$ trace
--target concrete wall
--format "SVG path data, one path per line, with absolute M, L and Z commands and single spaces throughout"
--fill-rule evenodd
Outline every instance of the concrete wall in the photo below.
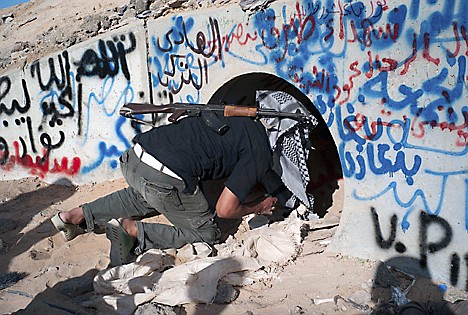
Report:
M 90 41 L 41 59 L 19 70 L 0 75 L 0 147 L 1 179 L 10 179 L 31 176 L 38 176 L 50 182 L 66 177 L 76 183 L 97 182 L 120 176 L 117 163 L 119 155 L 130 145 L 129 139 L 136 132 L 124 118 L 118 116 L 118 109 L 125 103 L 131 101 L 149 101 L 148 77 L 146 67 L 146 57 L 145 30 L 142 24 L 136 24 L 104 35 Z
M 41 60 L 23 70 L 2 75 L 0 79 L 1 120 L 0 147 L 3 151 L 1 175 L 4 180 L 36 174 L 49 181 L 65 176 L 78 183 L 111 179 L 119 176 L 116 159 L 127 146 L 136 130 L 118 115 L 117 108 L 127 101 L 151 100 L 156 103 L 175 101 L 205 102 L 226 82 L 240 75 L 256 72 L 272 74 L 294 85 L 311 100 L 329 128 L 337 146 L 342 166 L 345 190 L 343 214 L 339 231 L 331 245 L 332 250 L 359 257 L 384 260 L 402 257 L 412 257 L 437 280 L 468 289 L 468 145 L 468 76 L 467 72 L 468 42 L 467 26 L 468 2 L 461 0 L 344 1 L 277 1 L 264 11 L 250 15 L 241 11 L 238 5 L 174 15 L 148 22 L 146 43 L 142 25 L 134 25 Z

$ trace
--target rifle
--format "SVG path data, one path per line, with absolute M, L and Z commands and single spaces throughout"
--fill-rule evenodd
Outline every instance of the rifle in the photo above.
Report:
M 229 105 L 201 104 L 176 103 L 165 105 L 158 105 L 146 103 L 126 103 L 120 110 L 120 115 L 140 123 L 146 124 L 154 127 L 154 120 L 152 123 L 135 118 L 133 115 L 140 114 L 170 113 L 168 120 L 173 123 L 177 122 L 180 117 L 185 116 L 199 116 L 203 118 L 205 122 L 219 134 L 224 134 L 229 127 L 220 121 L 216 114 L 221 114 L 227 117 L 251 117 L 255 118 L 270 117 L 290 118 L 302 122 L 310 120 L 310 116 L 300 112 L 293 113 L 276 111 L 272 109 L 260 108 L 253 106 Z

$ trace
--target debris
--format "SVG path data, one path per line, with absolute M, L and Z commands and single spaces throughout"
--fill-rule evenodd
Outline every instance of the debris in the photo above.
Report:
M 151 14 L 151 10 L 146 10 L 136 15 L 137 18 L 142 19 L 149 17 Z
M 123 16 L 126 11 L 127 11 L 128 7 L 128 5 L 125 5 L 119 9 L 117 14 L 120 16 Z
M 85 32 L 85 33 L 92 34 L 92 36 L 97 35 L 97 34 L 101 27 L 101 24 L 103 19 L 104 18 L 99 15 L 89 15 L 84 18 L 83 21 L 80 26 L 81 30 Z
M 255 11 L 263 9 L 272 1 L 268 0 L 241 0 L 239 4 L 240 4 L 241 9 L 244 11 Z
M 3 15 L 1 18 L 2 22 L 4 23 L 8 23 L 13 21 L 14 17 L 13 13 L 11 13 L 9 14 Z
M 177 8 L 181 7 L 184 3 L 188 1 L 189 0 L 172 0 L 167 3 L 168 4 L 170 8 Z
M 295 306 L 291 311 L 290 309 L 290 313 L 291 315 L 294 314 L 305 314 L 305 313 L 304 309 L 301 306 L 297 305 L 299 306 Z
M 175 312 L 173 307 L 160 304 L 153 302 L 139 306 L 137 309 L 134 314 L 137 315 L 155 315 L 153 314 L 162 315 L 176 315 L 176 312 Z
M 50 258 L 50 254 L 45 251 L 40 251 L 32 249 L 29 253 L 30 258 L 33 260 L 45 260 Z
M 354 300 L 346 299 L 344 298 L 339 295 L 335 295 L 334 300 L 336 305 L 339 300 L 342 300 L 347 303 L 351 305 L 353 307 L 362 311 L 366 311 L 370 310 L 370 309 L 369 305 L 365 304 L 360 304 L 353 301 Z
M 8 289 L 4 291 L 11 294 L 14 294 L 24 296 L 29 298 L 33 298 L 33 296 L 27 293 L 20 291 L 15 290 L 11 290 Z
M 267 225 L 270 221 L 266 216 L 262 215 L 252 215 L 251 217 L 247 219 L 248 224 L 250 229 L 252 230 L 259 227 Z
M 322 298 L 318 299 L 314 299 L 311 301 L 315 304 L 313 305 L 318 305 L 326 303 L 335 302 L 335 299 L 333 298 Z
M 151 1 L 147 0 L 131 0 L 130 3 L 130 5 L 134 7 L 135 11 L 139 14 L 137 16 L 148 10 L 149 6 Z
M 406 297 L 405 293 L 403 293 L 399 287 L 396 287 L 392 286 L 391 288 L 392 296 L 392 300 L 397 306 L 401 306 L 411 301 Z
M 230 284 L 227 283 L 223 281 L 220 281 L 217 286 L 217 291 L 213 303 L 220 304 L 227 304 L 232 302 L 232 301 L 236 300 L 239 295 L 239 290 L 235 288 Z
M 366 305 L 370 303 L 371 299 L 371 294 L 368 292 L 364 290 L 358 290 L 354 292 L 353 293 L 349 298 L 349 300 L 359 305 Z
M 68 279 L 64 281 L 57 284 L 57 288 L 59 292 L 69 297 L 74 297 L 78 295 L 81 295 L 87 292 L 90 292 L 94 290 L 93 285 L 93 281 L 95 274 L 90 274 L 79 277 Z
M 37 18 L 38 17 L 34 17 L 32 18 L 31 18 L 27 20 L 26 21 L 19 24 L 18 27 L 21 27 L 27 24 L 36 20 Z
M 11 52 L 15 52 L 24 51 L 28 49 L 29 49 L 30 45 L 29 42 L 28 42 L 19 41 L 15 42 L 14 46 Z

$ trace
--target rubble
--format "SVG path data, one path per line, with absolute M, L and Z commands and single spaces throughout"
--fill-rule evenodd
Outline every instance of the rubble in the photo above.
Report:
M 15 13 L 9 12 L 0 16 L 0 37 L 5 44 L 0 50 L 0 69 L 20 68 L 26 62 L 38 59 L 58 50 L 65 49 L 95 36 L 128 24 L 139 19 L 147 21 L 156 19 L 171 13 L 192 9 L 206 8 L 214 6 L 222 6 L 228 4 L 232 0 L 128 0 L 128 3 L 106 11 L 99 11 L 95 6 L 93 10 L 94 14 L 84 15 L 77 11 L 75 19 L 78 23 L 75 29 L 66 23 L 64 24 L 58 23 L 51 26 L 48 30 L 36 35 L 36 43 L 29 42 L 27 47 L 21 48 L 9 46 L 8 41 L 18 29 L 37 23 L 39 19 L 35 12 L 28 12 L 29 16 L 17 23 Z M 250 10 L 260 7 L 259 2 L 252 2 L 248 5 Z M 27 4 L 20 4 L 17 8 L 26 8 Z M 270 1 L 266 0 L 265 5 Z

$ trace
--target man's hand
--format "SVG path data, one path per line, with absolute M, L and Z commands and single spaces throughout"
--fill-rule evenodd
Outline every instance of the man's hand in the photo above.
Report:
M 254 201 L 245 204 L 241 204 L 240 201 L 235 194 L 230 191 L 226 186 L 220 196 L 216 205 L 216 210 L 218 217 L 228 219 L 241 218 L 246 215 L 253 213 L 258 214 L 270 214 L 274 209 L 275 205 L 278 201 L 276 197 L 269 196 L 265 198 L 263 197 Z
M 275 209 L 275 205 L 277 204 L 278 200 L 276 197 L 268 196 L 262 201 L 258 204 L 259 210 L 254 212 L 255 214 L 260 215 L 272 215 L 272 214 Z

